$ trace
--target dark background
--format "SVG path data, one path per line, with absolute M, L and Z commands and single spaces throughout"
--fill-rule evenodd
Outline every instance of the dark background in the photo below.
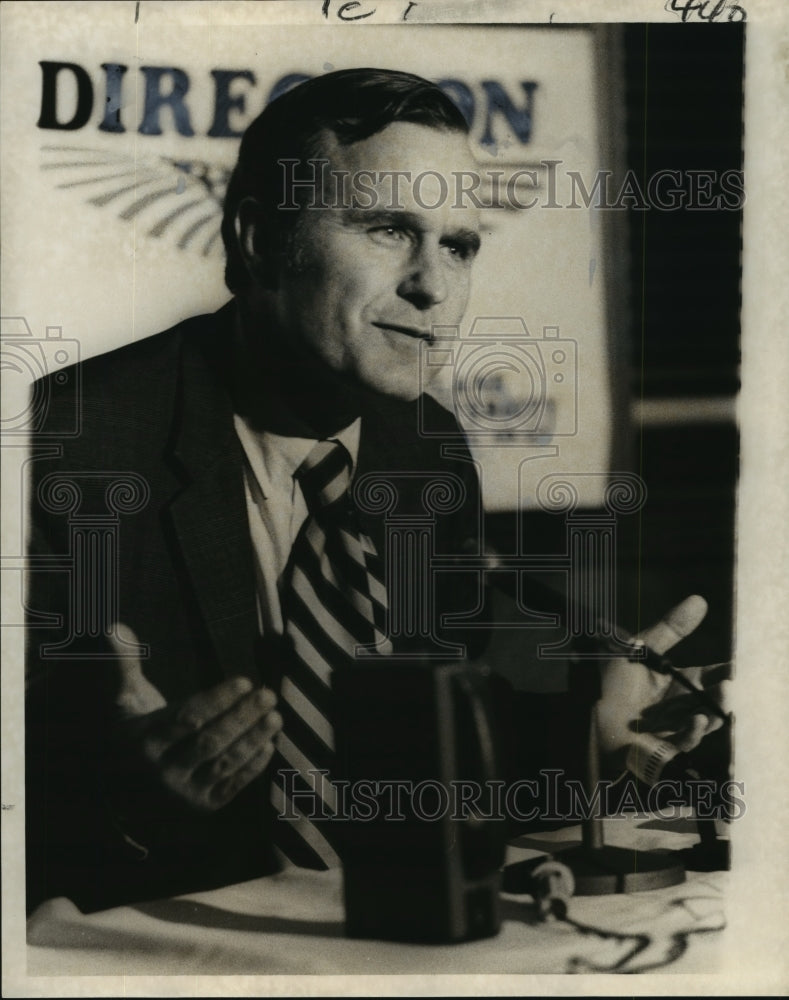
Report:
M 671 655 L 680 666 L 730 659 L 733 636 L 734 535 L 735 495 L 738 471 L 738 433 L 734 422 L 700 423 L 677 421 L 669 426 L 623 427 L 628 467 L 645 479 L 649 498 L 639 514 L 619 518 L 618 531 L 617 620 L 630 630 L 648 625 L 687 594 L 701 593 L 711 607 L 703 625 Z M 738 388 L 741 231 L 741 210 L 671 211 L 628 211 L 629 283 L 627 291 L 630 394 L 634 399 L 735 396 Z M 742 169 L 743 31 L 742 25 L 634 25 L 624 27 L 627 166 L 642 180 L 663 169 L 724 171 Z M 530 512 L 521 515 L 529 551 L 564 552 L 565 540 L 564 516 Z M 501 550 L 511 551 L 515 514 L 496 514 L 489 517 L 489 540 Z

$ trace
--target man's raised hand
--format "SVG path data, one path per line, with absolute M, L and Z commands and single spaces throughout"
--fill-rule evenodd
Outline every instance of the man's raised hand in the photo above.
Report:
M 598 712 L 600 747 L 605 755 L 632 743 L 637 730 L 654 732 L 676 744 L 680 750 L 691 750 L 708 734 L 722 725 L 721 719 L 704 710 L 697 700 L 668 676 L 654 672 L 641 664 L 619 658 L 609 661 L 602 669 L 602 692 Z M 702 596 L 693 595 L 674 607 L 656 624 L 640 633 L 638 638 L 661 656 L 694 631 L 706 615 L 707 605 Z M 700 678 L 706 691 L 712 693 L 713 684 L 722 679 L 716 665 L 708 668 L 694 668 L 683 672 L 697 684 Z
M 128 654 L 128 647 L 113 638 L 117 633 L 128 643 L 138 642 L 131 629 L 121 623 L 111 630 L 110 640 L 118 655 L 119 686 L 116 699 L 118 743 L 123 757 L 123 769 L 145 774 L 158 786 L 182 803 L 204 811 L 213 811 L 225 805 L 266 768 L 274 752 L 274 739 L 282 727 L 282 719 L 276 708 L 276 695 L 266 688 L 254 689 L 251 681 L 244 677 L 231 678 L 206 691 L 195 694 L 179 705 L 167 705 L 160 692 L 144 677 L 139 659 Z

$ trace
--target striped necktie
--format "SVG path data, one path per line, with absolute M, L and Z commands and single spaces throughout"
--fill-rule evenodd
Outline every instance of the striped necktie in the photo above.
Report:
M 348 493 L 352 460 L 344 446 L 337 441 L 321 441 L 316 445 L 295 473 L 310 513 L 295 542 L 284 580 L 282 604 L 286 638 L 292 646 L 284 672 L 278 707 L 284 720 L 272 765 L 272 800 L 276 816 L 274 842 L 292 862 L 304 867 L 324 869 L 339 864 L 331 817 L 336 813 L 336 795 L 329 778 L 334 764 L 334 708 L 330 674 L 354 660 L 360 646 L 375 645 L 382 654 L 391 650 L 385 636 L 386 596 L 380 562 L 372 542 L 361 531 Z

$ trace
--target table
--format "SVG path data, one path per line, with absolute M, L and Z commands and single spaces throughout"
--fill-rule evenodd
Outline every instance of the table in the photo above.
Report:
M 714 973 L 719 966 L 728 873 L 690 873 L 684 884 L 648 892 L 602 897 L 573 897 L 567 921 L 537 922 L 529 896 L 502 895 L 503 928 L 496 938 L 459 944 L 421 945 L 344 938 L 341 873 L 289 868 L 279 874 L 215 890 L 82 915 L 69 900 L 61 898 L 44 902 L 28 919 L 28 975 L 298 975 L 313 974 L 494 973 L 673 972 Z M 693 822 L 682 818 L 668 824 L 643 816 L 605 820 L 605 842 L 644 849 L 690 847 L 697 841 Z M 580 826 L 536 837 L 522 837 L 508 848 L 508 863 L 580 842 Z

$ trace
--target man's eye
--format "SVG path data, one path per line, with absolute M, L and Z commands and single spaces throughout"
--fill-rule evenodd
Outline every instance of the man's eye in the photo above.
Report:
M 452 258 L 462 261 L 471 261 L 475 255 L 475 250 L 464 243 L 446 243 L 444 248 Z
M 379 242 L 383 243 L 390 242 L 398 242 L 408 239 L 408 234 L 402 229 L 395 226 L 379 226 L 368 231 L 370 235 Z

